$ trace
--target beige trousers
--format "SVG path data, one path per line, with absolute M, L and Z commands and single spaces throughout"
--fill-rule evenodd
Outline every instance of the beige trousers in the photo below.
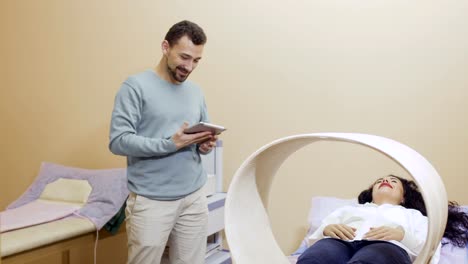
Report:
M 167 243 L 169 247 L 169 263 L 174 264 L 200 264 L 204 263 L 207 239 L 206 239 L 208 216 L 207 200 L 204 193 L 201 189 L 181 199 L 172 201 L 162 201 L 149 199 L 142 196 L 131 193 L 127 200 L 126 215 L 126 223 L 128 243 L 128 264 L 160 264 L 163 253 Z

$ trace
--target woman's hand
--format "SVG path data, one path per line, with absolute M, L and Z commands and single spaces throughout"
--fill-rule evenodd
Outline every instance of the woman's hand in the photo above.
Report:
M 402 227 L 398 227 L 394 228 L 385 226 L 380 226 L 382 227 L 372 228 L 364 235 L 363 239 L 374 240 L 382 240 L 387 241 L 392 240 L 401 241 L 403 238 L 405 233 L 403 228 Z
M 352 227 L 342 224 L 331 224 L 327 226 L 326 226 L 324 230 L 323 231 L 323 235 L 344 240 L 353 240 L 355 236 L 355 233 L 356 229 Z

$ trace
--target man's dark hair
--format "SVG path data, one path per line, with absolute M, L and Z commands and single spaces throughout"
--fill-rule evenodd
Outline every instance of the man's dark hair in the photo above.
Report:
M 184 36 L 186 36 L 196 45 L 203 45 L 207 42 L 207 38 L 202 28 L 195 23 L 185 20 L 173 25 L 166 34 L 165 39 L 169 44 L 171 46 L 177 44 L 178 40 Z

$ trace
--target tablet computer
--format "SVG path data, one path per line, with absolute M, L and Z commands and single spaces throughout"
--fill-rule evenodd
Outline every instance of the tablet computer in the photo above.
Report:
M 194 125 L 184 130 L 184 133 L 189 134 L 197 133 L 207 131 L 211 131 L 213 134 L 218 135 L 227 129 L 222 126 L 221 126 L 205 122 L 201 122 L 199 123 Z

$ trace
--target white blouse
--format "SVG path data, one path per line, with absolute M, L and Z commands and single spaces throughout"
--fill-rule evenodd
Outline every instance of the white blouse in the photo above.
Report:
M 356 228 L 355 237 L 352 241 L 357 240 L 362 240 L 364 235 L 369 231 L 371 227 L 375 227 L 386 226 L 394 228 L 399 226 L 403 228 L 405 233 L 402 241 L 391 240 L 387 241 L 399 246 L 407 251 L 412 261 L 413 261 L 423 248 L 427 235 L 428 225 L 428 221 L 427 217 L 422 215 L 418 210 L 412 209 L 408 209 L 402 206 L 398 205 L 385 204 L 379 205 L 372 203 L 368 203 L 351 206 L 347 206 L 339 208 L 329 215 L 323 220 L 321 225 L 313 234 L 309 236 L 309 245 L 324 237 L 323 232 L 324 228 L 331 224 L 344 224 Z M 440 255 L 440 244 L 432 259 L 431 263 L 437 263 Z

